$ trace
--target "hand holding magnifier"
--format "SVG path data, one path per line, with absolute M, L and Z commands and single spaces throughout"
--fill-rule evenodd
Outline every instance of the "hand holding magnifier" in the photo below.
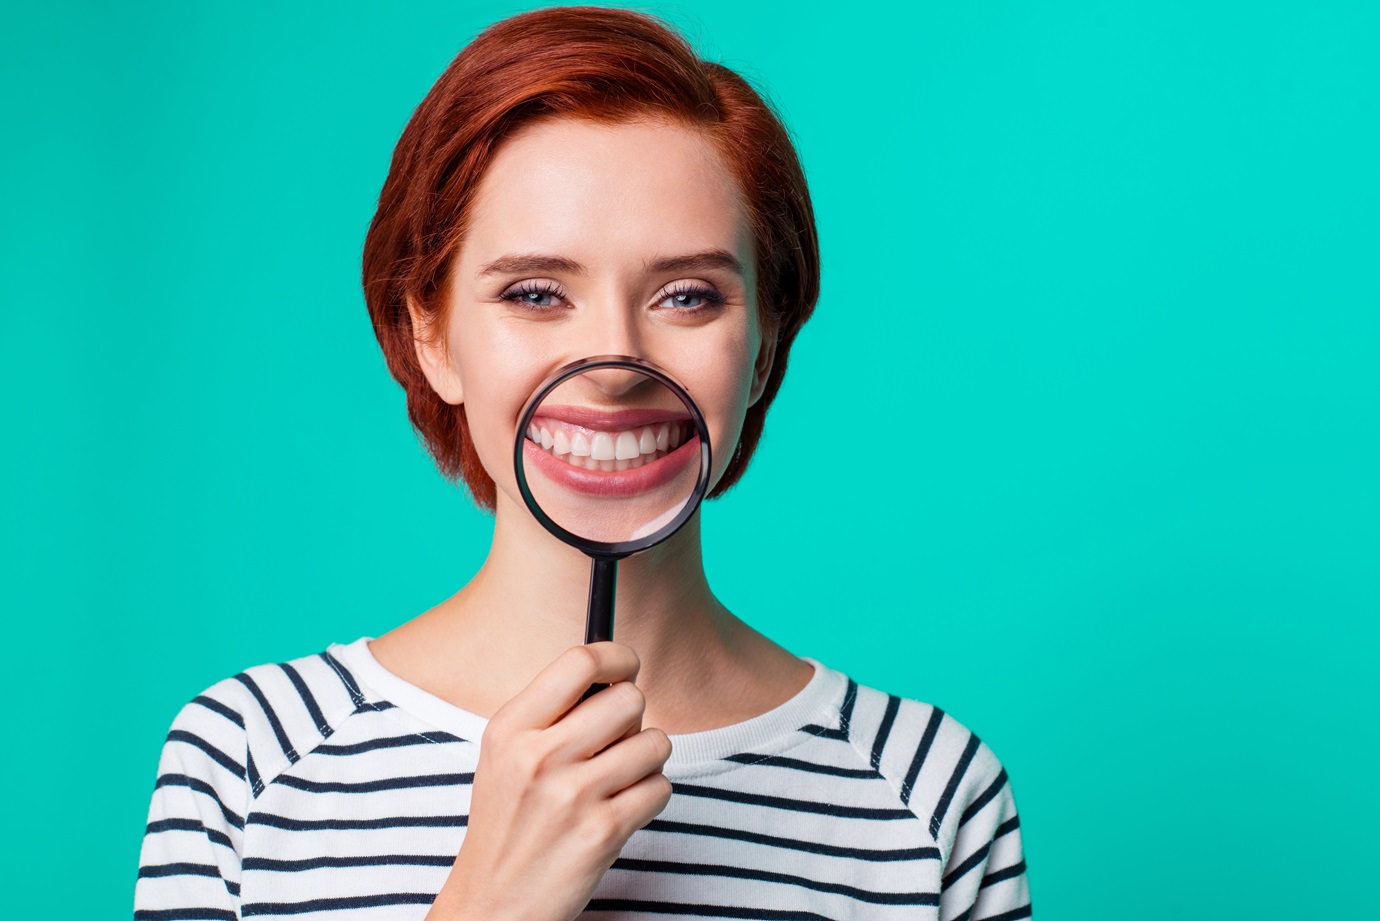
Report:
M 651 361 L 613 354 L 583 359 L 558 369 L 537 388 L 520 413 L 514 449 L 516 481 L 530 512 L 551 534 L 592 558 L 585 643 L 612 640 L 617 560 L 654 546 L 672 535 L 694 514 L 708 487 L 711 464 L 710 439 L 704 417 L 683 386 Z M 582 700 L 606 685 L 594 685 L 583 695 Z

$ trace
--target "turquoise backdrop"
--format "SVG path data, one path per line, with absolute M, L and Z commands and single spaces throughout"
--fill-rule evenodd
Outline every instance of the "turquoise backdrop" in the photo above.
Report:
M 739 488 L 704 511 L 711 580 L 733 610 L 799 654 L 817 656 L 865 683 L 937 704 L 976 730 L 1008 766 L 1022 815 L 1036 918 L 1071 920 L 1361 918 L 1374 911 L 1380 585 L 1380 7 L 1362 2 L 745 3 L 690 0 L 647 7 L 684 27 L 707 55 L 743 72 L 773 98 L 796 137 L 812 187 L 824 254 L 823 300 L 800 338 L 756 463 Z M 448 60 L 485 24 L 526 7 L 500 3 L 41 3 L 8 9 L 0 43 L 4 83 L 3 588 L 10 702 L 5 752 L 7 917 L 127 917 L 159 749 L 174 712 L 201 689 L 242 669 L 385 631 L 453 593 L 483 559 L 491 523 L 429 466 L 377 350 L 358 289 L 360 246 L 399 131 Z

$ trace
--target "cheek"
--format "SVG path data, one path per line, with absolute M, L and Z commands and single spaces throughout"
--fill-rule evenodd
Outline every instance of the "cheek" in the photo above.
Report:
M 682 378 L 705 415 L 712 441 L 713 466 L 711 484 L 717 483 L 733 456 L 741 431 L 751 394 L 756 347 L 755 336 L 745 333 L 716 343 L 714 348 L 697 354 L 694 368 L 687 367 Z
M 517 419 L 526 400 L 544 378 L 545 368 L 534 361 L 530 349 L 524 349 L 489 330 L 466 337 L 456 337 L 452 344 L 455 369 L 463 388 L 465 412 L 471 441 L 486 471 L 499 487 L 513 496 L 517 495 L 513 459 Z
M 472 443 L 486 472 L 505 492 L 513 481 L 512 466 L 512 451 L 514 428 L 509 418 L 508 406 L 510 395 L 493 387 L 500 382 L 492 378 L 485 378 L 467 387 L 465 403 L 467 422 Z M 511 414 L 515 417 L 519 407 L 512 407 Z

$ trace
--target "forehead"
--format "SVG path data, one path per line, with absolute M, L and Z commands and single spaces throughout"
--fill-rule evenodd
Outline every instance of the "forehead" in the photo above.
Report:
M 660 257 L 720 248 L 734 252 L 746 266 L 751 256 L 751 240 L 746 210 L 738 184 L 712 142 L 697 130 L 671 123 L 653 121 L 613 124 L 563 118 L 526 125 L 503 142 L 480 183 L 470 215 L 469 229 L 459 254 L 462 271 L 498 254 L 545 253 L 565 255 L 588 266 L 634 265 Z

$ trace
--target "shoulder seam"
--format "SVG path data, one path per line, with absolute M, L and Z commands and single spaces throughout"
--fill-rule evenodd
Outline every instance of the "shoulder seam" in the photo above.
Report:
M 320 655 L 338 676 L 349 692 L 356 707 L 352 714 L 367 709 L 382 713 L 395 709 L 395 705 L 385 699 L 370 700 L 363 692 L 360 685 L 343 665 L 327 651 L 323 651 Z M 445 744 L 448 740 L 433 738 L 425 732 L 412 730 L 414 734 L 433 744 Z
M 326 715 L 327 724 L 325 728 L 309 747 L 296 752 L 297 756 L 295 760 L 280 756 L 271 772 L 263 773 L 256 781 L 254 792 L 255 800 L 292 767 L 302 762 L 346 723 L 350 717 L 361 711 L 356 707 L 342 707 Z
M 875 774 L 885 782 L 906 810 L 910 812 L 925 830 L 938 850 L 943 856 L 944 850 L 931 824 L 926 818 L 917 813 L 908 795 L 903 795 L 902 789 L 898 788 L 893 778 L 880 769 L 880 759 L 874 760 L 871 752 L 865 752 L 859 745 L 859 740 L 854 736 L 845 720 L 844 727 L 849 745 L 862 760 L 869 765 Z M 920 701 L 913 701 L 927 706 L 934 706 Z M 877 693 L 885 693 L 878 690 L 869 688 Z
M 290 753 L 281 750 L 269 763 L 271 769 L 260 768 L 251 781 L 252 799 L 257 799 L 282 774 L 294 764 L 298 763 L 334 734 L 350 717 L 359 711 L 362 696 L 354 685 L 336 667 L 328 652 L 323 652 L 280 663 L 268 663 L 264 667 L 281 669 L 301 695 L 301 688 L 293 677 L 297 669 L 291 669 L 293 664 L 318 658 L 324 659 L 345 686 L 350 699 L 326 711 L 317 710 L 321 719 L 316 718 L 318 714 L 309 714 L 317 734 L 311 744 L 301 749 L 293 747 Z M 307 703 L 304 695 L 303 703 L 310 713 L 311 707 Z M 250 760 L 251 754 L 247 750 L 246 761 Z
M 361 686 L 340 662 L 326 650 L 305 659 L 319 658 L 327 664 L 345 688 L 349 696 L 349 701 L 339 705 L 328 713 L 322 714 L 324 724 L 316 727 L 320 734 L 309 747 L 294 751 L 295 758 L 280 754 L 274 763 L 274 769 L 257 778 L 253 795 L 256 799 L 305 760 L 348 722 L 350 718 L 365 712 L 376 712 L 391 716 L 395 706 L 382 699 L 372 700 L 364 692 Z M 446 744 L 450 739 L 433 738 L 430 734 L 409 728 L 411 733 L 433 744 Z

